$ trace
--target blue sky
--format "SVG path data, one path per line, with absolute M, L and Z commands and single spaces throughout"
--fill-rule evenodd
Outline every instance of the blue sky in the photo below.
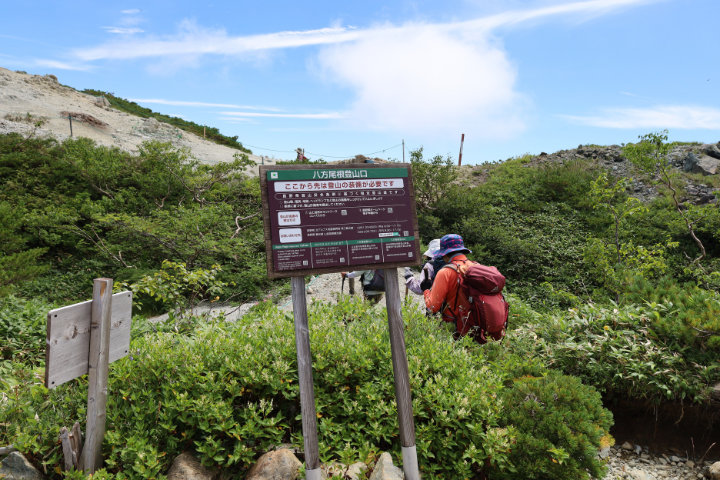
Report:
M 720 141 L 720 0 L 517 0 L 313 2 L 175 1 L 151 0 L 103 1 L 46 1 L 4 2 L 0 23 L 0 66 L 41 74 L 54 73 L 65 85 L 109 91 L 158 111 L 217 127 L 248 145 L 286 151 L 302 146 L 311 158 L 367 154 L 399 144 L 404 139 L 409 149 L 424 146 L 426 154 L 450 154 L 457 159 L 461 133 L 466 133 L 463 163 L 480 163 L 522 154 L 573 148 L 581 143 L 616 144 L 633 141 L 641 134 L 668 128 L 672 140 Z M 402 158 L 401 147 L 376 154 L 384 158 Z M 272 155 L 271 151 L 253 148 L 254 153 Z M 291 153 L 273 153 L 279 158 L 289 158 Z

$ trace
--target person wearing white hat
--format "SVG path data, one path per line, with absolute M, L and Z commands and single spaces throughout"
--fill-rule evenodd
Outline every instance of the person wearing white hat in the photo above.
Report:
M 434 258 L 440 249 L 440 239 L 434 239 L 429 243 L 428 248 L 423 254 L 423 255 L 427 260 L 423 266 L 421 272 L 421 278 L 415 278 L 410 268 L 406 266 L 404 275 L 406 283 L 406 286 L 409 290 L 418 295 L 423 295 L 423 291 L 431 288 L 433 280 L 435 276 L 435 270 L 433 266 L 433 262 Z

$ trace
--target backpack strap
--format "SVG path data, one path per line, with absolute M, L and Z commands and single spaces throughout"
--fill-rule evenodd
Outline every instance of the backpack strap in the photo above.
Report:
M 459 298 L 460 280 L 460 276 L 459 269 L 457 265 L 452 263 L 448 263 L 441 268 L 442 269 L 448 268 L 455 271 L 457 280 L 456 285 L 456 299 L 454 311 L 457 311 L 457 309 Z M 441 312 L 442 317 L 449 306 L 445 301 Z M 456 328 L 456 331 L 458 331 L 458 318 L 454 315 L 450 315 L 453 317 Z

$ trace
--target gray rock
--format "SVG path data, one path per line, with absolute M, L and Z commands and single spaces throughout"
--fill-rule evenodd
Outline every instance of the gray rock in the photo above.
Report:
M 672 462 L 676 462 L 676 463 L 681 461 L 682 460 L 678 457 L 674 455 L 670 457 L 670 461 Z
M 598 456 L 601 459 L 607 459 L 610 453 L 610 447 L 605 447 L 599 451 Z
M 693 468 L 695 467 L 695 463 L 691 460 L 688 460 L 685 464 L 685 466 L 689 468 Z
M 19 452 L 12 452 L 6 457 L 0 465 L 0 478 L 7 480 L 40 480 L 43 478 L 39 471 Z
M 651 480 L 653 477 L 640 470 L 636 469 L 629 469 L 628 474 L 629 478 L 635 480 Z
M 286 449 L 282 449 L 266 453 L 260 457 L 254 466 L 250 470 L 245 478 L 247 480 L 295 480 L 298 476 L 299 469 L 301 468 L 302 464 L 293 453 Z
M 631 451 L 633 450 L 633 446 L 628 442 L 625 442 L 621 447 L 622 449 Z
M 636 445 L 634 449 L 636 455 L 640 455 L 642 452 L 642 447 L 638 445 Z
M 94 102 L 97 106 L 102 107 L 108 107 L 111 105 L 109 101 L 103 96 L 101 96 L 95 98 Z
M 688 173 L 691 172 L 694 166 L 698 161 L 699 160 L 697 156 L 693 153 L 691 151 L 685 158 L 683 165 L 683 170 Z
M 714 464 L 709 467 L 708 472 L 709 475 L 712 480 L 720 480 L 720 462 L 715 462 Z
M 667 465 L 668 463 L 668 461 L 664 458 L 660 457 L 662 458 L 658 458 L 658 462 L 662 465 Z
M 711 387 L 710 396 L 712 398 L 716 400 L 720 400 L 720 382 L 718 382 Z
M 700 146 L 700 151 L 706 155 L 713 157 L 720 160 L 720 145 L 714 144 L 705 144 Z
M 401 469 L 393 465 L 391 456 L 388 452 L 382 453 L 375 466 L 372 474 L 369 480 L 404 480 L 404 474 Z
M 367 465 L 363 462 L 358 462 L 351 465 L 347 471 L 346 475 L 352 480 L 359 480 L 360 476 L 363 472 L 367 470 Z
M 216 476 L 215 472 L 204 467 L 200 463 L 195 457 L 188 453 L 183 453 L 176 458 L 167 474 L 168 480 L 214 480 Z
M 713 200 L 715 200 L 715 196 L 712 194 L 702 194 L 699 199 L 694 202 L 695 205 L 705 205 L 703 204 L 713 203 Z
M 690 171 L 693 173 L 705 175 L 714 175 L 718 173 L 718 167 L 720 167 L 720 159 L 713 158 L 707 155 L 702 155 L 704 156 L 698 157 L 696 162 L 692 166 Z

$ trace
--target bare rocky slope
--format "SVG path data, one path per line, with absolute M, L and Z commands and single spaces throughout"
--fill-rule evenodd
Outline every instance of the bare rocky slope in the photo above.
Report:
M 31 75 L 0 68 L 0 134 L 15 132 L 23 134 L 30 134 L 39 120 L 43 123 L 34 134 L 40 137 L 52 136 L 62 142 L 70 137 L 69 114 L 73 117 L 72 127 L 74 136 L 88 137 L 105 146 L 114 146 L 132 153 L 137 153 L 138 147 L 142 142 L 153 139 L 172 143 L 176 147 L 188 147 L 196 159 L 209 164 L 231 161 L 240 151 L 226 146 L 220 145 L 152 118 L 146 119 L 129 114 L 110 107 L 106 99 L 85 94 L 60 84 L 54 75 Z M 258 164 L 264 163 L 274 164 L 276 160 L 256 155 L 247 155 Z

